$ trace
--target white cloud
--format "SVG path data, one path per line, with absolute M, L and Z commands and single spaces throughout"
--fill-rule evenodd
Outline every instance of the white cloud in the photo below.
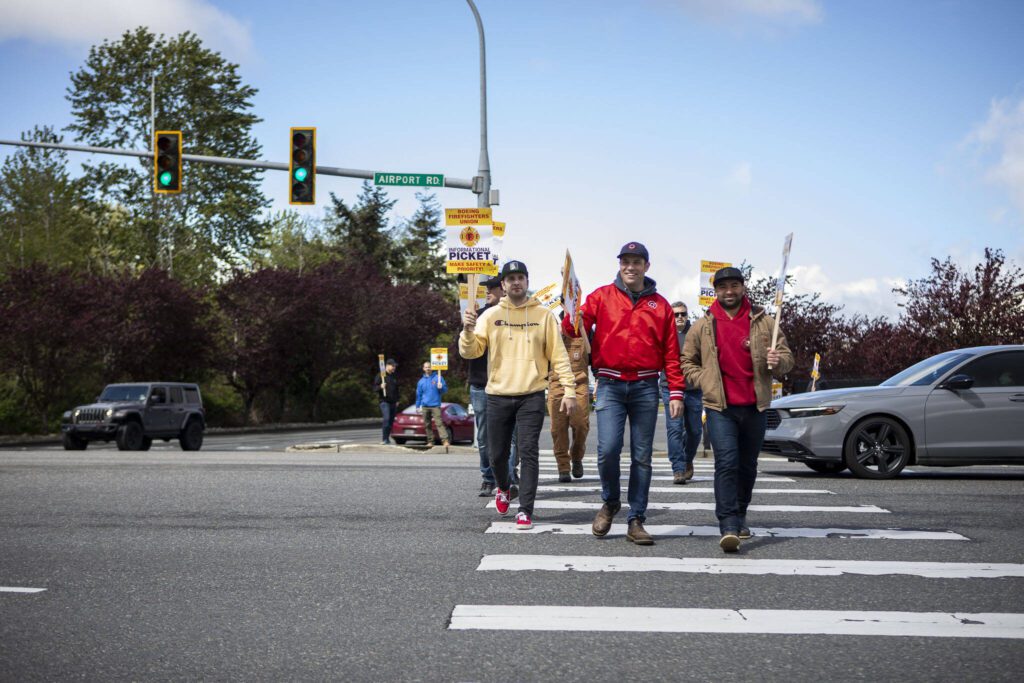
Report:
M 741 162 L 733 168 L 728 179 L 729 184 L 745 189 L 749 189 L 752 183 L 752 164 L 749 162 Z
M 738 24 L 745 26 L 752 22 L 788 25 L 818 24 L 823 18 L 823 10 L 818 0 L 668 0 L 688 14 L 702 20 L 734 26 Z
M 75 48 L 87 47 L 107 39 L 116 39 L 127 30 L 144 25 L 156 34 L 175 35 L 187 30 L 196 33 L 209 45 L 236 59 L 246 56 L 253 49 L 249 28 L 242 22 L 204 0 L 51 0 L 4 0 L 0 5 L 0 40 L 25 39 L 42 43 L 56 43 Z
M 820 264 L 794 266 L 789 270 L 795 281 L 792 291 L 796 294 L 808 294 L 819 293 L 826 302 L 844 306 L 842 313 L 849 315 L 862 314 L 872 317 L 880 315 L 895 319 L 899 315 L 898 298 L 891 290 L 905 283 L 902 279 L 894 277 L 870 277 L 842 282 L 833 281 Z M 777 272 L 771 275 L 777 278 Z
M 964 145 L 975 150 L 982 155 L 986 166 L 985 177 L 987 182 L 1006 188 L 1010 199 L 1024 215 L 1024 96 L 1016 101 L 1009 98 L 995 100 L 991 103 L 987 120 L 977 125 L 964 140 Z

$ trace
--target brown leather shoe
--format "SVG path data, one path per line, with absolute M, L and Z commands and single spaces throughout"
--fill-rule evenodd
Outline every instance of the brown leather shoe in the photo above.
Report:
M 686 485 L 686 480 L 684 472 L 679 471 L 675 471 L 673 474 L 673 485 Z
M 621 508 L 620 502 L 611 503 L 605 502 L 595 517 L 592 524 L 592 533 L 597 537 L 604 537 L 609 531 L 614 517 Z
M 684 477 L 685 481 L 689 481 L 693 478 L 694 474 L 694 468 L 692 463 L 688 463 L 685 469 L 684 473 Z
M 634 519 L 629 522 L 626 539 L 638 545 L 654 545 L 654 540 L 645 530 L 642 523 L 639 519 Z

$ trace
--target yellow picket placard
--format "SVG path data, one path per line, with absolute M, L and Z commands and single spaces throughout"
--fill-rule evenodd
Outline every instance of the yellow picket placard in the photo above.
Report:
M 733 263 L 705 260 L 701 260 L 700 279 L 699 306 L 706 308 L 710 306 L 715 300 L 715 296 L 713 280 L 714 273 L 723 268 L 731 267 Z
M 481 207 L 479 208 L 459 208 L 445 209 L 445 222 L 448 227 L 483 225 L 492 225 L 492 209 L 489 207 Z M 504 224 L 502 224 L 502 231 L 504 228 Z
M 448 349 L 444 347 L 438 348 L 431 348 L 431 370 L 448 370 Z

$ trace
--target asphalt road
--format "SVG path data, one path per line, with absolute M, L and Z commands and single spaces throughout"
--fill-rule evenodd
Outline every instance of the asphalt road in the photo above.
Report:
M 476 456 L 353 452 L 321 454 L 250 451 L 185 453 L 155 448 L 148 453 L 33 451 L 0 451 L 0 680 L 453 680 L 458 681 L 623 680 L 1018 680 L 1024 658 L 1019 627 L 1009 638 L 967 637 L 978 613 L 1024 613 L 1024 578 L 922 578 L 899 564 L 877 575 L 723 574 L 707 571 L 583 571 L 583 560 L 611 559 L 621 570 L 632 559 L 724 558 L 713 536 L 661 536 L 652 548 L 635 547 L 615 531 L 603 540 L 567 533 L 485 533 L 502 521 L 477 492 Z M 731 561 L 744 572 L 765 560 L 865 561 L 959 563 L 1022 563 L 1024 542 L 1019 523 L 1024 468 L 920 469 L 889 482 L 817 476 L 802 466 L 764 459 L 755 503 L 824 508 L 760 511 L 750 519 L 757 535 Z M 864 611 L 860 625 L 892 612 L 956 614 L 957 637 L 914 636 L 622 631 L 453 629 L 467 623 L 458 616 L 479 607 L 490 616 L 512 615 L 517 627 L 537 627 L 513 608 L 635 607 L 648 620 L 668 609 L 725 610 L 742 622 L 764 609 L 786 630 L 792 611 Z M 655 480 L 669 491 L 652 493 L 647 526 L 713 524 L 711 510 L 677 508 L 681 503 L 712 503 L 703 480 L 681 488 Z M 592 508 L 541 508 L 540 504 L 597 504 L 599 497 L 587 479 L 539 495 L 535 524 L 590 525 Z M 838 528 L 940 532 L 956 535 L 932 540 L 782 536 L 778 530 Z M 514 567 L 550 555 L 564 571 Z M 705 613 L 689 612 L 683 622 L 702 628 Z M 607 615 L 577 622 L 612 626 Z M 3 588 L 45 588 L 37 593 L 9 592 Z M 542 485 L 555 485 L 554 475 L 544 472 Z M 711 473 L 699 459 L 698 479 Z

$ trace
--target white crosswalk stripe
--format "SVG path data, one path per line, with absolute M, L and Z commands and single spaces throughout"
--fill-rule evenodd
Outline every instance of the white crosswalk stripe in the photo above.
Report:
M 839 513 L 875 513 L 888 514 L 889 510 L 872 505 L 846 506 L 780 505 L 770 505 L 750 504 L 747 510 L 753 512 L 816 512 Z M 586 509 L 597 510 L 601 508 L 603 504 L 599 502 L 595 502 L 560 500 L 535 500 L 534 509 Z M 647 510 L 715 510 L 715 503 L 691 502 L 681 502 L 665 503 L 652 501 L 647 504 Z M 494 508 L 496 503 L 492 500 L 487 504 L 487 508 Z
M 486 555 L 481 560 L 478 571 L 563 571 L 586 572 L 658 572 L 800 576 L 838 576 L 849 574 L 875 576 L 900 575 L 927 578 L 1024 578 L 1024 564 L 996 563 L 919 562 L 767 559 L 735 558 L 614 557 L 543 555 Z
M 580 631 L 628 632 L 805 634 L 1024 639 L 1024 614 L 1002 613 L 976 613 L 796 610 L 700 609 L 645 607 L 600 607 L 525 605 L 459 605 L 454 608 L 449 626 L 451 630 L 477 629 L 481 630 Z
M 949 540 L 968 541 L 967 537 L 949 530 L 883 529 L 879 528 L 785 527 L 750 527 L 755 537 L 762 536 L 785 538 L 871 539 L 890 540 Z M 492 522 L 484 533 L 545 534 L 592 535 L 591 524 L 574 524 L 534 523 L 531 530 L 518 530 L 513 522 Z M 663 537 L 696 536 L 719 537 L 720 532 L 717 526 L 664 525 L 660 524 L 645 524 L 645 528 L 654 538 Z M 626 536 L 627 524 L 613 524 L 607 536 Z
M 592 493 L 603 491 L 600 486 L 545 485 L 544 485 L 540 485 L 537 489 L 537 493 Z M 677 485 L 674 486 L 650 486 L 649 493 L 714 493 L 714 489 L 710 487 L 701 487 L 690 485 L 681 486 Z M 814 489 L 754 488 L 753 494 L 808 494 L 835 495 L 832 491 L 821 489 Z M 626 493 L 628 487 L 621 487 L 621 492 Z

